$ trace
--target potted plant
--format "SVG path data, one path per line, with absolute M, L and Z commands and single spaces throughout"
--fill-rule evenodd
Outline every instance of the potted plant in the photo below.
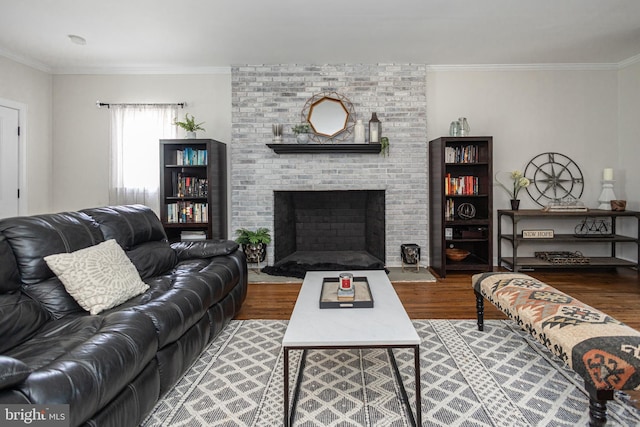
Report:
M 309 123 L 302 123 L 296 125 L 292 127 L 292 131 L 296 134 L 296 139 L 298 143 L 304 144 L 308 143 L 309 139 L 309 134 L 311 130 Z
M 236 236 L 237 234 L 236 242 L 242 245 L 248 263 L 258 263 L 264 261 L 266 257 L 266 245 L 271 242 L 271 236 L 268 228 L 259 228 L 255 230 L 251 230 L 244 228 L 236 229 Z
M 521 189 L 528 187 L 530 184 L 530 180 L 524 176 L 522 172 L 518 170 L 514 170 L 508 174 L 513 181 L 511 188 L 501 182 L 498 177 L 498 173 L 495 177 L 497 183 L 509 194 L 511 203 L 512 210 L 518 210 L 520 201 L 518 198 L 518 195 Z
M 381 149 L 380 154 L 385 157 L 389 155 L 389 141 L 388 137 L 381 137 L 380 140 L 381 145 Z
M 205 122 L 196 123 L 195 118 L 192 114 L 190 119 L 188 114 L 186 112 L 184 121 L 177 121 L 177 118 L 173 123 L 183 129 L 187 132 L 186 138 L 192 139 L 196 139 L 196 131 L 200 130 L 204 131 L 205 129 L 201 125 Z

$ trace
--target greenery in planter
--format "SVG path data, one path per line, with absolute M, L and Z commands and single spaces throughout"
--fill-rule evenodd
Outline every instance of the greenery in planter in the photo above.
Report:
M 188 132 L 194 132 L 200 130 L 204 131 L 205 129 L 201 126 L 205 122 L 196 123 L 195 118 L 192 114 L 190 119 L 187 112 L 185 115 L 185 121 L 177 121 L 177 118 L 174 122 L 175 125 L 178 126 Z
M 305 133 L 309 133 L 311 132 L 311 128 L 309 124 L 310 123 L 302 123 L 296 125 L 292 127 L 292 131 L 297 135 L 298 134 Z
M 381 150 L 380 154 L 386 157 L 387 156 L 389 155 L 389 140 L 387 137 L 383 137 L 380 139 L 381 143 Z
M 236 230 L 237 237 L 235 242 L 241 244 L 248 263 L 259 263 L 265 260 L 266 256 L 266 245 L 271 242 L 271 237 L 268 228 L 259 228 L 254 231 L 245 228 L 241 228 Z
M 271 238 L 270 234 L 269 229 L 265 228 L 259 228 L 255 230 L 250 230 L 245 228 L 241 228 L 236 230 L 236 236 L 237 234 L 236 242 L 240 244 L 255 244 L 262 243 L 267 244 L 271 242 Z

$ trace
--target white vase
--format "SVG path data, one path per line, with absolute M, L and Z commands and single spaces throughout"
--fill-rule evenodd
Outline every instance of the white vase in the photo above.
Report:
M 309 134 L 307 133 L 298 133 L 296 137 L 297 142 L 300 144 L 307 144 L 309 141 Z
M 196 139 L 196 132 L 194 131 L 187 131 L 186 134 L 186 139 Z

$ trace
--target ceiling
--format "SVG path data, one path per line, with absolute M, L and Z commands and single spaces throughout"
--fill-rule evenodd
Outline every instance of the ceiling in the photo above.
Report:
M 0 55 L 52 73 L 144 71 L 187 72 L 241 64 L 421 63 L 430 65 L 535 64 L 568 64 L 615 65 L 640 59 L 640 0 L 394 0 L 387 2 L 370 0 L 0 0 Z M 73 44 L 68 37 L 71 33 L 86 38 L 86 45 Z

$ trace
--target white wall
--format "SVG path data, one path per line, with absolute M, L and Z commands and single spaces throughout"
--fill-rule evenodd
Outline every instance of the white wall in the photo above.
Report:
M 187 107 L 179 112 L 193 114 L 198 122 L 204 121 L 205 132 L 198 132 L 198 138 L 211 138 L 229 143 L 231 138 L 231 88 L 230 73 L 202 75 L 56 75 L 53 79 L 53 136 L 55 149 L 53 156 L 53 211 L 74 210 L 108 204 L 110 125 L 109 109 L 96 107 L 96 101 L 111 103 L 140 103 L 187 102 Z
M 0 98 L 24 105 L 27 111 L 25 123 L 27 128 L 23 130 L 20 143 L 25 145 L 21 151 L 26 157 L 20 161 L 25 170 L 20 171 L 24 179 L 21 183 L 21 195 L 26 198 L 20 203 L 21 209 L 20 215 L 29 215 L 47 212 L 51 209 L 52 173 L 52 121 L 51 117 L 52 105 L 52 78 L 49 74 L 4 58 L 0 56 Z
M 620 199 L 627 200 L 627 209 L 636 211 L 640 210 L 640 172 L 639 168 L 640 156 L 640 62 L 621 69 L 619 73 L 619 124 L 618 128 L 619 138 L 618 163 L 615 173 L 616 182 L 614 187 L 616 196 Z M 635 235 L 638 231 L 639 224 L 633 219 L 628 219 L 620 230 L 629 235 Z M 621 257 L 636 260 L 638 256 L 637 248 L 627 245 L 620 254 Z
M 616 132 L 618 116 L 617 87 L 617 71 L 432 71 L 428 73 L 427 92 L 427 114 L 429 139 L 448 134 L 450 122 L 460 116 L 468 117 L 472 135 L 492 135 L 494 139 L 494 172 L 522 169 L 535 155 L 545 152 L 559 152 L 574 160 L 582 170 L 585 182 L 582 199 L 588 207 L 598 207 L 603 167 L 616 167 L 618 161 Z M 494 209 L 509 209 L 508 195 L 499 187 L 494 187 Z M 521 192 L 521 208 L 535 208 L 539 207 L 528 195 Z
M 640 174 L 637 166 L 640 160 L 640 62 L 622 69 L 619 73 L 619 144 L 618 157 L 619 161 L 615 177 L 616 181 L 615 192 L 617 197 L 628 201 L 627 208 L 631 210 L 640 210 Z
M 581 199 L 589 208 L 597 208 L 601 187 L 602 172 L 605 167 L 612 167 L 619 175 L 618 130 L 618 71 L 535 70 L 491 71 L 440 71 L 436 69 L 427 73 L 427 115 L 429 140 L 448 133 L 450 122 L 463 115 L 469 120 L 472 135 L 492 135 L 494 139 L 493 173 L 522 170 L 533 157 L 544 152 L 559 152 L 571 158 L 580 168 L 584 177 L 584 192 Z M 575 221 L 551 224 L 547 221 L 526 224 L 534 228 L 554 228 L 556 232 L 573 232 Z M 509 209 L 509 197 L 501 187 L 494 186 L 494 212 L 500 209 Z M 540 208 L 523 190 L 519 196 L 521 200 L 521 209 Z M 607 255 L 608 245 L 588 249 L 591 255 Z M 524 244 L 519 251 L 525 256 L 543 248 Z M 499 243 L 494 227 L 494 257 Z M 507 255 L 512 252 L 503 245 Z M 565 250 L 580 250 L 568 246 Z M 559 250 L 556 246 L 545 250 Z M 623 183 L 618 182 L 615 190 Z M 511 226 L 504 221 L 503 226 Z

